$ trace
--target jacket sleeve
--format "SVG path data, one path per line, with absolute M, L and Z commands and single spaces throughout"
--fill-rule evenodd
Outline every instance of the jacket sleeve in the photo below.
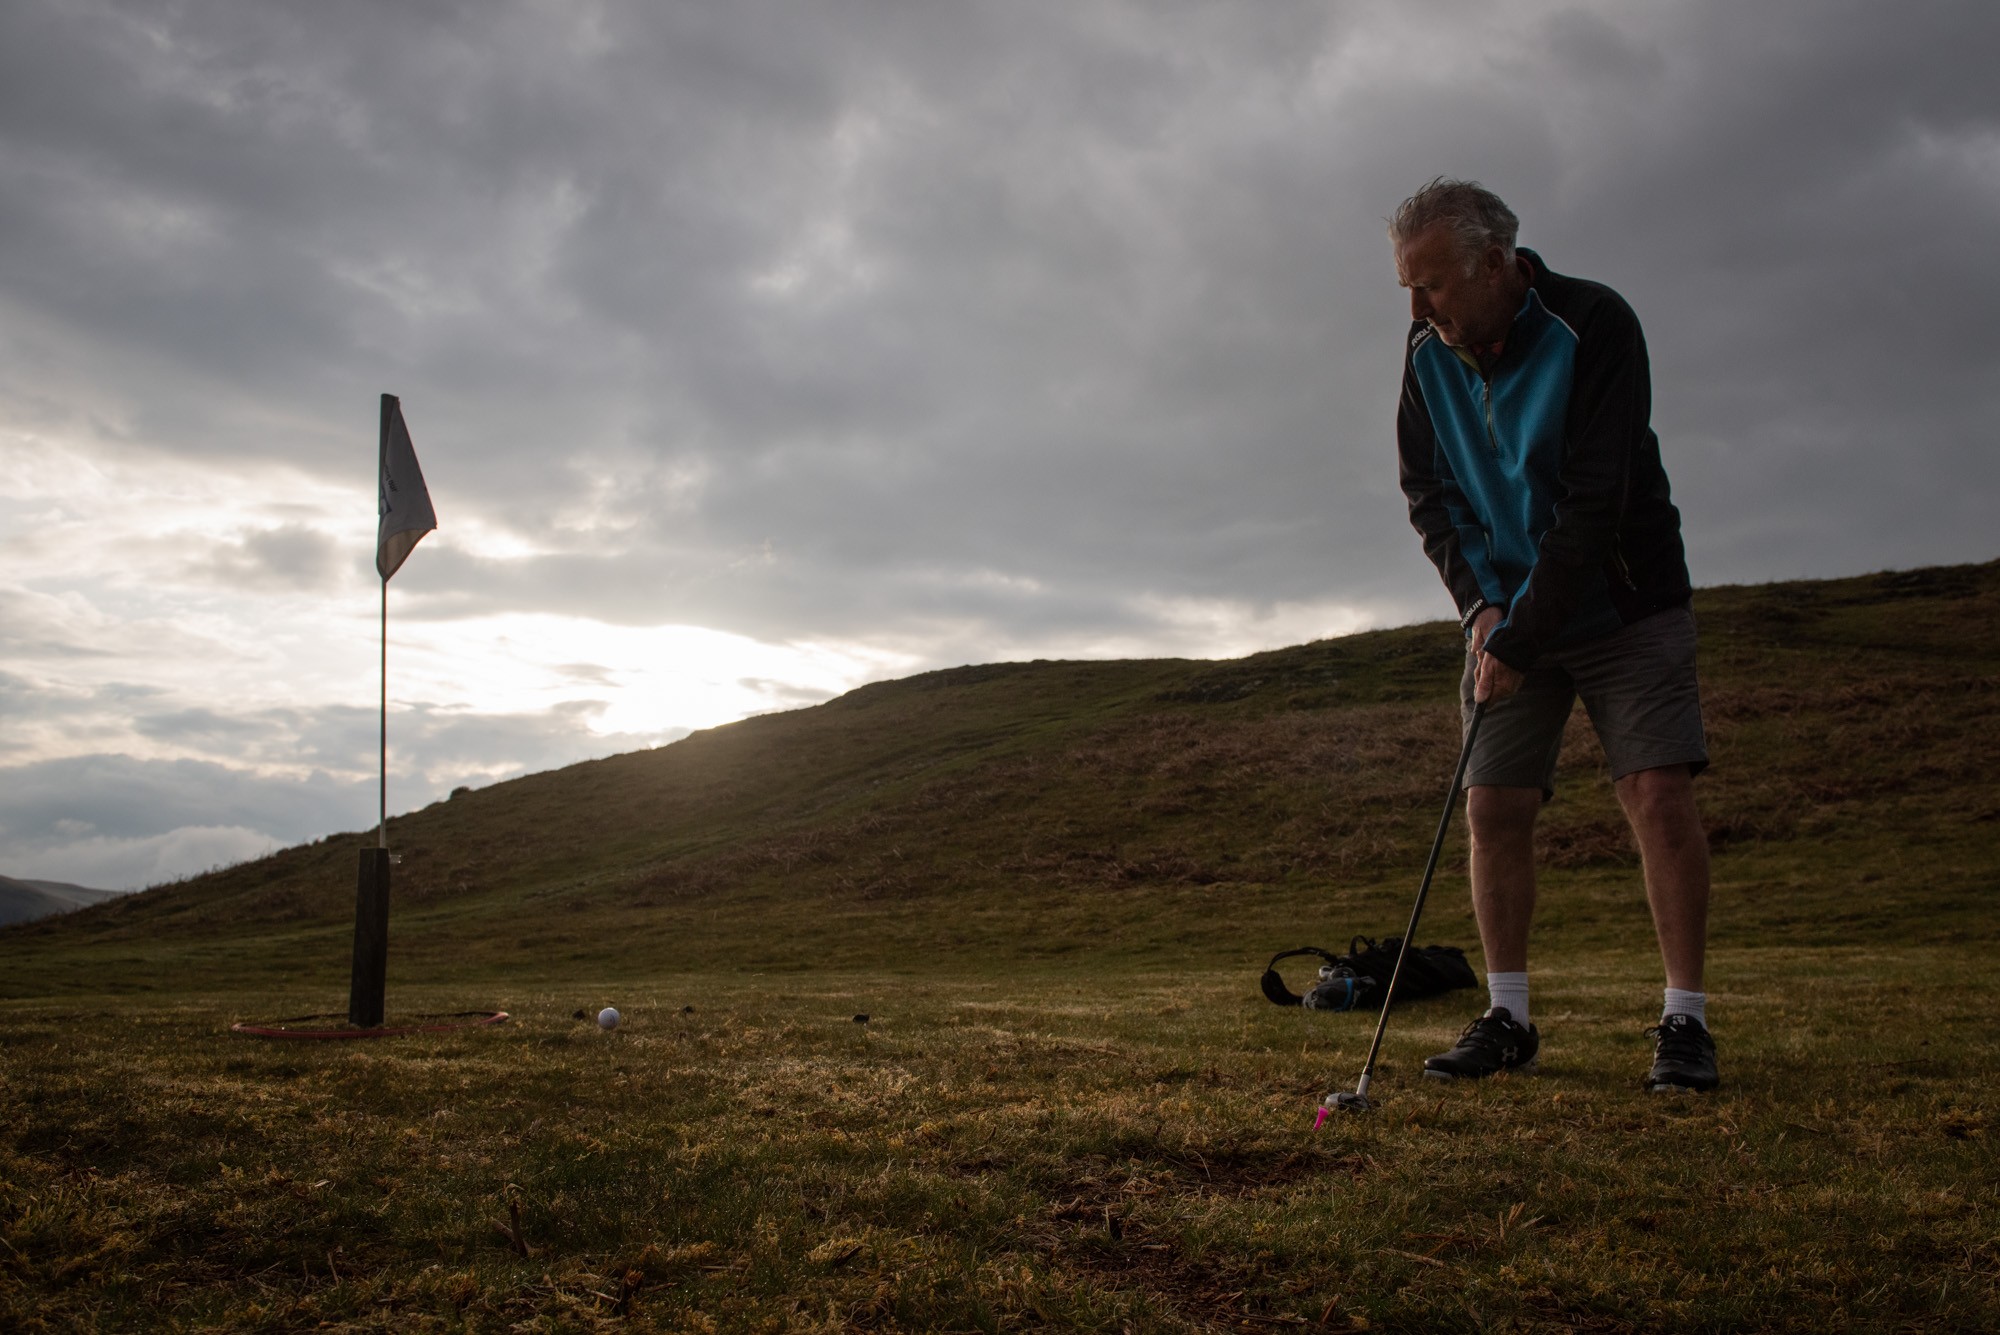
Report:
M 1407 353 L 1397 425 L 1401 485 L 1408 503 L 1411 523 L 1420 536 L 1426 554 L 1437 568 L 1455 604 L 1461 621 L 1487 597 L 1473 561 L 1485 562 L 1485 535 L 1439 448 L 1433 423 Z
M 1566 624 L 1584 594 L 1603 577 L 1614 556 L 1633 465 L 1650 433 L 1650 379 L 1647 352 L 1638 319 L 1622 299 L 1606 290 L 1592 304 L 1581 324 L 1552 520 L 1540 543 L 1535 564 L 1505 618 L 1487 641 L 1485 650 L 1515 669 L 1525 671 Z

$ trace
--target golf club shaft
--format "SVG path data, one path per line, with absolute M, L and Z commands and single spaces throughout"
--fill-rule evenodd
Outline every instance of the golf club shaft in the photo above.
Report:
M 1464 740 L 1451 785 L 1408 924 L 1402 940 L 1384 999 L 1370 1050 L 1357 1086 L 1357 1093 L 1364 1098 L 1383 1039 L 1396 987 L 1415 934 L 1468 766 L 1474 742 L 1486 709 L 1486 701 L 1476 702 Z

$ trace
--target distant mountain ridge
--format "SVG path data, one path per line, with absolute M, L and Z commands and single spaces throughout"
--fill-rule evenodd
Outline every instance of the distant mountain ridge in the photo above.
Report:
M 0 876 L 0 927 L 67 912 L 119 897 L 124 892 L 88 888 L 68 883 Z

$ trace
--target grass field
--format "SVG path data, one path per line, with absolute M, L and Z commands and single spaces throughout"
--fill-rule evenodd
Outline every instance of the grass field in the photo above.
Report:
M 229 1034 L 229 1022 L 342 1008 L 357 836 L 338 837 L 105 907 L 0 933 L 0 1329 L 691 1330 L 1989 1330 L 2000 1328 L 2000 1173 L 1994 1149 L 2000 794 L 1988 757 L 2000 715 L 2000 565 L 1700 594 L 1714 772 L 1700 784 L 1717 860 L 1710 1002 L 1726 1085 L 1705 1098 L 1641 1093 L 1660 981 L 1636 872 L 1586 728 L 1575 731 L 1543 833 L 1546 872 L 1535 968 L 1543 1073 L 1471 1088 L 1427 1086 L 1415 1071 L 1479 1006 L 1471 993 L 1397 1008 L 1371 1113 L 1310 1132 L 1315 1101 L 1358 1073 L 1373 1018 L 1277 1009 L 1258 996 L 1255 977 L 1275 949 L 1400 929 L 1456 747 L 1447 705 L 1456 661 L 1448 626 L 1372 633 L 1228 663 L 1035 664 L 956 669 L 464 796 L 400 819 L 390 1016 L 503 1006 L 506 1026 L 357 1044 L 269 1043 Z M 1420 938 L 1472 946 L 1456 840 Z M 615 1034 L 573 1017 L 608 1003 L 629 1017 Z

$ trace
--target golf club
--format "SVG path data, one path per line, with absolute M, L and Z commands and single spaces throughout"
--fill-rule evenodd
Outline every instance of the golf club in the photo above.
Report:
M 1367 1092 L 1383 1039 L 1396 987 L 1413 940 L 1463 782 L 1475 739 L 1486 709 L 1486 701 L 1476 702 L 1464 739 L 1451 786 L 1410 917 L 1383 1000 L 1371 1047 L 1356 1087 L 1353 1091 L 1337 1091 L 1328 1095 L 1316 1113 L 1314 1129 L 1319 1129 L 1332 1111 L 1365 1112 L 1371 1108 Z

